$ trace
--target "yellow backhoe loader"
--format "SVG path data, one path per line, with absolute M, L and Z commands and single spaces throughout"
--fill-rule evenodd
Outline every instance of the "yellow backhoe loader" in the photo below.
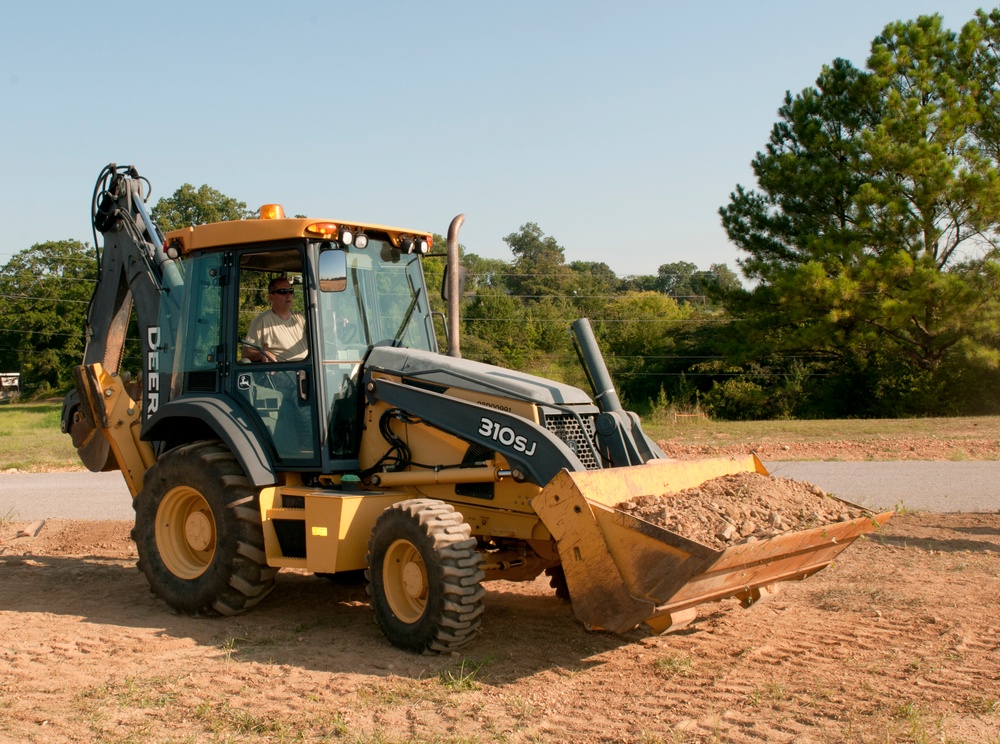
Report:
M 444 293 L 449 301 L 447 353 L 439 353 L 421 262 L 433 247 L 431 233 L 342 220 L 286 218 L 278 205 L 265 205 L 257 219 L 201 225 L 160 235 L 145 207 L 149 185 L 133 168 L 110 164 L 97 180 L 91 205 L 100 272 L 88 315 L 87 346 L 61 421 L 90 470 L 121 469 L 133 497 L 138 564 L 154 592 L 175 610 L 193 614 L 238 614 L 264 599 L 284 566 L 322 574 L 365 571 L 375 619 L 393 645 L 416 652 L 455 650 L 471 640 L 481 623 L 485 580 L 528 581 L 547 571 L 585 625 L 620 633 L 644 623 L 656 632 L 680 624 L 699 603 L 734 596 L 751 603 L 775 582 L 806 577 L 831 562 L 854 538 L 887 520 L 886 513 L 716 551 L 618 510 L 615 505 L 640 495 L 663 495 L 727 473 L 765 470 L 755 456 L 687 462 L 670 461 L 619 402 L 587 321 L 573 323 L 573 334 L 594 392 L 461 358 L 458 340 L 458 216 L 449 229 Z M 292 298 L 289 309 L 303 337 L 299 353 L 283 358 L 272 353 L 249 329 L 271 294 Z M 120 368 L 125 337 L 134 310 L 144 366 L 134 383 Z

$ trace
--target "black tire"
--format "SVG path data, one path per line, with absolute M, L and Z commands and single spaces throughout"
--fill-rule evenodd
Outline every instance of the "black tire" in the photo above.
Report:
M 272 590 L 277 569 L 267 566 L 258 495 L 228 447 L 218 441 L 200 441 L 168 451 L 146 472 L 143 488 L 135 500 L 136 522 L 132 535 L 138 550 L 138 566 L 148 579 L 152 592 L 177 611 L 193 615 L 235 615 L 255 605 Z
M 484 607 L 482 558 L 476 550 L 477 543 L 463 517 L 450 505 L 437 500 L 414 499 L 397 503 L 383 512 L 373 528 L 368 545 L 368 592 L 377 623 L 392 644 L 402 649 L 417 653 L 454 651 L 468 643 L 479 628 Z

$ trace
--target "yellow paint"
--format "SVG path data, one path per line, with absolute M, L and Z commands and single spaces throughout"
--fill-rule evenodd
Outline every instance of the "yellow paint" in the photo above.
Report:
M 276 567 L 296 567 L 319 573 L 333 573 L 366 568 L 367 542 L 375 522 L 387 507 L 413 495 L 399 491 L 387 492 L 345 493 L 296 486 L 263 488 L 259 496 L 267 561 L 268 565 Z M 302 522 L 305 536 L 305 558 L 283 556 L 274 523 L 276 519 Z M 304 507 L 289 508 L 281 506 L 283 495 L 303 497 Z
M 99 362 L 83 368 L 84 390 L 80 390 L 81 406 L 90 406 L 91 418 L 102 435 L 107 439 L 131 494 L 134 499 L 142 489 L 145 471 L 157 460 L 150 444 L 140 439 L 141 419 L 140 405 L 129 397 L 119 376 L 107 372 Z
M 351 229 L 356 233 L 362 231 L 369 233 L 385 233 L 392 243 L 398 246 L 403 235 L 430 240 L 434 237 L 429 232 L 360 222 L 309 218 L 280 219 L 238 220 L 198 225 L 168 232 L 165 236 L 166 242 L 177 247 L 182 254 L 229 245 L 241 245 L 260 242 L 268 242 L 301 238 L 316 238 L 314 234 L 307 232 L 308 227 L 320 222 L 332 222 Z

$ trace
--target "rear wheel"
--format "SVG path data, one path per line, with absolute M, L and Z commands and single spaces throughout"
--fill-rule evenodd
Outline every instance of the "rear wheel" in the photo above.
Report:
M 387 509 L 377 520 L 370 537 L 367 575 L 369 582 L 368 590 L 376 620 L 390 642 L 403 649 L 419 653 L 428 651 L 447 652 L 460 648 L 473 638 L 481 622 L 485 591 L 481 585 L 484 575 L 471 528 L 451 505 L 436 500 L 416 499 L 398 503 Z
M 166 453 L 145 475 L 143 489 L 135 499 L 136 525 L 132 535 L 139 553 L 138 566 L 147 577 L 152 591 L 174 609 L 189 614 L 237 614 L 255 605 L 272 590 L 277 569 L 267 566 L 257 494 L 230 450 L 218 441 L 203 441 L 179 447 Z

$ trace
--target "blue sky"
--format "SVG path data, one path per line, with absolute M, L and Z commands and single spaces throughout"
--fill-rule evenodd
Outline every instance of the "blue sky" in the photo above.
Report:
M 0 263 L 36 243 L 64 238 L 92 242 L 89 213 L 93 183 L 107 162 L 132 163 L 153 185 L 152 203 L 186 183 L 209 185 L 254 207 L 280 201 L 289 213 L 389 224 L 444 232 L 455 213 L 467 215 L 460 241 L 474 254 L 510 260 L 503 237 L 532 221 L 564 246 L 567 261 L 604 261 L 619 275 L 655 273 L 660 264 L 677 261 L 735 266 L 739 251 L 727 241 L 716 213 L 736 184 L 753 185 L 749 162 L 765 144 L 786 90 L 796 92 L 813 83 L 822 66 L 841 56 L 863 67 L 871 41 L 888 22 L 939 12 L 956 32 L 984 3 L 947 0 L 640 2 L 297 2 L 56 2 L 4 3 L 0 42 Z

